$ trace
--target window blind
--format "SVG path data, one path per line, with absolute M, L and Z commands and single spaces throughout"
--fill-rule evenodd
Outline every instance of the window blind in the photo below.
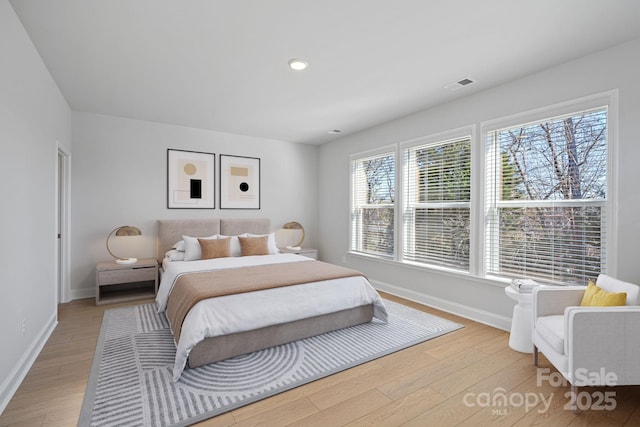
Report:
M 508 277 L 528 277 L 548 282 L 584 284 L 605 270 L 607 239 L 607 108 L 602 108 L 487 132 L 486 226 L 486 269 L 489 274 Z
M 404 177 L 404 245 L 403 256 L 404 260 L 469 271 L 469 262 L 471 174 L 471 144 L 469 136 L 464 138 L 411 147 L 404 149 L 405 166 Z
M 351 250 L 371 254 L 387 257 L 394 257 L 395 191 L 395 152 L 391 151 L 352 160 L 352 211 Z

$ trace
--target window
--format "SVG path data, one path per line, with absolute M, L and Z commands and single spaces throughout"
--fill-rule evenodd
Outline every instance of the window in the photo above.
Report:
M 394 246 L 395 198 L 395 149 L 366 157 L 352 159 L 352 185 L 351 250 L 359 252 L 387 257 L 393 257 L 395 253 Z
M 616 228 L 616 141 L 617 91 L 611 91 L 535 110 L 450 130 L 351 156 L 351 214 L 350 251 L 414 266 L 446 270 L 448 274 L 461 274 L 500 282 L 526 277 L 547 283 L 583 285 L 601 273 L 615 274 Z
M 469 271 L 470 249 L 471 172 L 471 141 L 469 136 L 459 139 L 410 147 L 404 150 L 404 237 L 403 260 Z
M 486 234 L 485 263 L 486 273 L 506 277 L 529 277 L 548 282 L 585 284 L 587 280 L 606 270 L 607 236 L 607 108 L 604 107 L 520 125 L 490 130 L 486 135 Z

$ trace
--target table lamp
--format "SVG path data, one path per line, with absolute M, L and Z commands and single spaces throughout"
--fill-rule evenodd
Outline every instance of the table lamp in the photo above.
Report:
M 106 246 L 107 250 L 111 256 L 115 258 L 115 262 L 118 264 L 132 264 L 137 262 L 137 258 L 122 258 L 117 256 L 110 250 L 109 243 L 110 238 L 115 234 L 115 236 L 139 236 L 142 234 L 140 229 L 136 227 L 130 226 L 122 226 L 113 230 L 108 236 L 106 240 Z
M 296 244 L 288 245 L 286 247 L 287 249 L 294 250 L 300 250 L 301 248 L 300 244 L 301 245 L 304 239 L 305 235 L 304 229 L 302 225 L 300 223 L 293 221 L 294 222 L 289 222 L 283 225 L 281 229 L 288 230 L 300 230 L 301 232 L 301 236 L 299 240 Z M 292 238 L 291 234 L 289 237 Z

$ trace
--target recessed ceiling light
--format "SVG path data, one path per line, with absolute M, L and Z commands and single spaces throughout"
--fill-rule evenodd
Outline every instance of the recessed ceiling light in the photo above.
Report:
M 340 129 L 334 129 L 327 132 L 330 134 L 338 134 L 342 132 L 342 130 Z
M 307 68 L 309 64 L 308 63 L 307 61 L 301 59 L 297 59 L 295 58 L 290 60 L 289 59 L 288 65 L 289 63 L 290 68 L 296 71 L 301 71 Z

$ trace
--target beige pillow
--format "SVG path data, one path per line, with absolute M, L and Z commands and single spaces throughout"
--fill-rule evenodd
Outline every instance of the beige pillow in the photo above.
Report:
M 268 239 L 268 235 L 259 237 L 243 237 L 239 236 L 238 238 L 240 242 L 242 256 L 259 255 L 269 255 Z
M 202 254 L 201 259 L 211 259 L 231 256 L 231 252 L 230 247 L 231 239 L 229 236 L 228 238 L 212 239 L 197 239 L 200 244 Z

